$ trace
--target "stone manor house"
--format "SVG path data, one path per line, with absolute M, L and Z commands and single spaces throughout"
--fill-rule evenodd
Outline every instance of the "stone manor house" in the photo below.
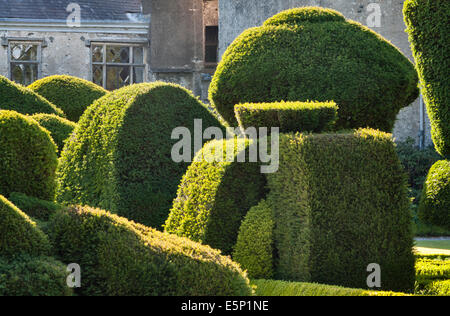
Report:
M 226 49 L 239 34 L 247 28 L 261 25 L 265 19 L 281 11 L 289 8 L 314 5 L 336 9 L 347 17 L 370 27 L 392 42 L 409 58 L 413 60 L 402 14 L 403 0 L 0 0 L 0 74 L 26 86 L 37 79 L 56 74 L 68 74 L 89 80 L 111 91 L 129 84 L 159 80 L 178 83 L 190 89 L 203 100 L 207 100 L 209 84 L 218 62 Z M 423 102 L 419 100 L 401 112 L 394 133 L 397 140 L 404 140 L 409 137 L 415 138 L 420 145 L 430 145 L 430 128 Z

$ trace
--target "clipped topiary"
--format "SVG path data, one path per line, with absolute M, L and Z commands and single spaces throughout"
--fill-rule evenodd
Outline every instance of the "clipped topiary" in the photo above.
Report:
M 12 203 L 29 216 L 38 220 L 44 221 L 48 221 L 51 216 L 58 210 L 62 209 L 63 206 L 54 202 L 41 200 L 37 198 L 31 197 L 21 193 L 14 192 L 10 194 L 9 199 Z
M 432 136 L 435 146 L 439 153 L 445 157 L 450 158 L 450 93 L 449 89 L 450 83 L 450 27 L 449 23 L 450 17 L 450 2 L 446 0 L 407 0 L 404 4 L 404 14 L 410 41 L 412 45 L 413 54 L 416 61 L 425 102 L 427 105 L 432 127 Z
M 78 262 L 83 269 L 82 286 L 79 290 L 81 295 L 132 296 L 245 296 L 252 295 L 248 280 L 237 264 L 233 263 L 230 258 L 222 256 L 217 251 L 189 240 L 157 231 L 100 210 L 76 207 L 66 212 L 59 212 L 53 217 L 49 226 L 50 235 L 57 249 L 59 255 L 64 262 Z
M 56 152 L 56 147 L 48 131 L 41 127 L 37 122 L 30 118 L 13 111 L 0 111 L 0 194 L 7 196 L 13 192 L 19 192 L 45 200 L 53 200 L 55 196 L 56 183 L 55 180 L 55 174 L 58 162 Z
M 264 199 L 256 206 L 251 208 L 244 219 L 240 228 L 236 245 L 233 254 L 233 260 L 239 263 L 243 269 L 247 271 L 251 279 L 272 279 L 274 275 L 274 242 L 273 233 L 275 222 L 273 211 L 269 204 Z
M 73 294 L 71 289 L 67 286 L 66 279 L 69 275 L 66 271 L 67 267 L 63 264 L 53 258 L 44 256 L 36 257 L 26 255 L 22 255 L 14 259 L 7 259 L 0 256 L 0 296 L 70 296 Z
M 45 98 L 63 110 L 69 120 L 77 123 L 85 110 L 96 100 L 108 93 L 105 89 L 89 81 L 72 76 L 62 75 L 55 75 L 38 80 L 29 86 L 29 88 Z
M 419 217 L 423 222 L 441 227 L 450 230 L 450 160 L 442 160 L 433 165 L 429 172 L 424 188 L 419 208 Z
M 357 288 L 367 288 L 368 266 L 375 263 L 380 265 L 382 273 L 382 290 L 397 291 L 411 291 L 414 287 L 415 275 L 413 249 L 413 238 L 406 179 L 392 139 L 392 135 L 372 130 L 360 130 L 353 133 L 297 135 L 290 134 L 282 135 L 280 142 L 280 167 L 278 172 L 268 175 L 268 185 L 270 192 L 266 198 L 274 207 L 276 224 L 274 232 L 275 246 L 277 253 L 276 277 L 285 280 L 319 283 Z
M 337 120 L 338 106 L 333 102 L 327 102 L 323 103 L 315 102 L 279 102 L 277 103 L 254 103 L 240 104 L 235 106 L 235 111 L 236 117 L 240 126 L 243 131 L 250 127 L 254 127 L 258 128 L 263 127 L 279 127 L 281 133 L 300 132 L 312 132 L 319 133 L 325 131 L 330 130 Z
M 58 147 L 58 152 L 61 152 L 64 147 L 65 140 L 68 139 L 73 132 L 77 124 L 66 119 L 59 117 L 55 115 L 45 114 L 37 114 L 32 116 L 33 119 L 37 121 L 40 125 L 49 131 L 52 138 Z
M 39 113 L 55 114 L 59 116 L 66 117 L 62 110 L 58 108 L 43 97 L 37 94 L 30 89 L 27 88 L 15 83 L 0 75 L 0 110 L 13 110 L 23 114 L 31 115 Z
M 236 124 L 233 107 L 238 103 L 255 102 L 303 101 L 312 100 L 323 102 L 333 99 L 339 106 L 339 119 L 336 124 L 337 129 L 368 127 L 389 131 L 393 129 L 397 115 L 401 109 L 414 101 L 419 95 L 417 74 L 412 63 L 394 46 L 376 33 L 356 22 L 347 20 L 338 12 L 314 7 L 307 7 L 283 12 L 268 20 L 265 25 L 245 31 L 227 49 L 212 81 L 209 93 L 211 103 L 230 125 Z
M 58 171 L 59 185 L 57 196 L 58 201 L 73 204 L 83 204 L 110 210 L 120 215 L 155 228 L 161 227 L 167 217 L 172 202 L 176 195 L 178 185 L 188 166 L 187 162 L 176 163 L 172 158 L 172 148 L 178 142 L 172 139 L 172 132 L 178 127 L 183 127 L 194 137 L 194 119 L 201 119 L 204 128 L 221 125 L 206 107 L 187 90 L 177 85 L 159 82 L 128 86 L 115 91 L 96 101 L 86 112 L 80 120 L 78 126 L 63 151 Z M 193 140 L 190 153 L 194 154 L 193 145 Z
M 249 162 L 248 154 L 251 142 L 241 139 L 217 140 L 208 143 L 199 153 L 183 178 L 179 187 L 178 194 L 165 226 L 165 231 L 206 244 L 227 254 L 231 254 L 233 247 L 236 242 L 240 225 L 245 216 L 250 208 L 255 205 L 264 197 L 266 192 L 265 188 L 266 182 L 265 177 L 260 171 L 260 164 L 255 162 Z M 238 156 L 246 157 L 247 163 L 239 162 Z M 225 155 L 230 152 L 230 156 Z
M 0 194 L 0 257 L 13 257 L 20 254 L 39 255 L 45 255 L 49 253 L 50 245 L 47 237 L 26 214 L 20 210 L 3 196 Z

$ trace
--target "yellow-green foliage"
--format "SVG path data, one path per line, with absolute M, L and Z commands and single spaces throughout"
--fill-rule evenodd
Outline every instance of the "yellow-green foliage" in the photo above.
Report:
M 276 224 L 274 232 L 275 245 L 278 255 L 276 270 L 277 277 L 286 280 L 338 285 L 355 288 L 367 288 L 367 266 L 372 263 L 379 263 L 383 272 L 382 290 L 407 291 L 412 290 L 414 285 L 414 257 L 412 252 L 413 242 L 411 225 L 410 202 L 408 198 L 406 178 L 395 149 L 392 135 L 373 130 L 360 130 L 353 133 L 298 135 L 290 134 L 282 135 L 280 139 L 280 167 L 278 172 L 268 175 L 268 186 L 270 191 L 266 199 L 274 206 Z
M 318 133 L 329 130 L 336 123 L 338 108 L 334 102 L 278 102 L 276 103 L 252 103 L 240 104 L 235 106 L 235 112 L 238 123 L 243 131 L 249 127 L 253 127 L 257 128 L 262 127 L 279 127 L 281 133 L 300 132 L 313 132 Z
M 234 106 L 239 103 L 256 102 L 302 101 L 313 100 L 323 102 L 333 100 L 339 105 L 339 118 L 336 124 L 337 129 L 368 127 L 389 131 L 393 129 L 399 111 L 414 101 L 419 96 L 418 83 L 418 76 L 413 64 L 394 46 L 378 34 L 358 23 L 346 19 L 336 11 L 310 7 L 290 10 L 281 13 L 270 19 L 265 25 L 247 30 L 242 34 L 229 46 L 222 59 L 213 78 L 209 92 L 210 102 L 230 125 L 236 124 Z
M 264 197 L 266 180 L 260 171 L 259 163 L 246 163 L 238 162 L 238 156 L 245 156 L 248 162 L 248 150 L 251 142 L 241 139 L 236 140 L 232 139 L 226 141 L 216 140 L 209 143 L 199 152 L 194 161 L 188 169 L 180 184 L 177 197 L 174 201 L 173 206 L 165 226 L 165 231 L 200 242 L 221 250 L 226 254 L 230 254 L 236 242 L 239 228 L 243 219 L 250 208 L 255 205 Z M 231 157 L 224 158 L 227 152 L 232 153 Z M 232 148 L 228 152 L 227 148 Z
M 422 255 L 417 257 L 416 266 L 416 293 L 424 295 L 439 295 L 446 296 L 450 295 L 450 256 L 444 255 Z
M 50 249 L 50 245 L 47 237 L 26 214 L 20 210 L 3 196 L 0 194 L 0 257 L 13 257 L 20 254 L 39 255 L 45 255 L 49 253 Z
M 77 122 L 87 108 L 89 106 L 96 100 L 108 93 L 105 89 L 91 82 L 76 77 L 64 75 L 54 75 L 38 80 L 29 86 L 29 88 L 45 98 L 63 110 L 67 117 L 70 121 Z
M 275 222 L 272 209 L 264 199 L 256 206 L 250 209 L 242 223 L 233 255 L 233 259 L 240 264 L 243 269 L 247 271 L 251 279 L 272 279 L 274 272 L 274 245 L 273 233 Z
M 0 110 L 13 110 L 23 114 L 31 115 L 33 114 L 40 113 L 55 114 L 59 116 L 66 117 L 62 110 L 58 108 L 43 97 L 32 91 L 32 90 L 15 83 L 0 75 Z
M 35 197 L 46 200 L 53 200 L 55 196 L 56 185 L 55 174 L 58 162 L 57 160 L 56 147 L 48 131 L 43 128 L 34 120 L 30 118 L 13 111 L 0 111 L 0 194 L 7 196 L 13 192 L 20 192 Z
M 59 211 L 52 219 L 49 225 L 49 234 L 61 259 L 65 262 L 77 262 L 83 269 L 83 284 L 79 294 L 88 295 L 127 296 L 246 296 L 253 294 L 248 280 L 237 264 L 227 257 L 221 256 L 220 252 L 186 239 L 160 232 L 150 228 L 100 210 L 78 207 L 74 207 L 67 211 Z
M 96 101 L 88 109 L 80 120 L 77 127 L 62 153 L 58 170 L 58 185 L 57 200 L 62 203 L 88 205 L 102 208 L 155 228 L 160 228 L 167 218 L 172 202 L 176 195 L 178 185 L 189 164 L 185 162 L 179 163 L 174 162 L 171 155 L 173 146 L 179 141 L 172 139 L 172 133 L 176 127 L 186 127 L 194 136 L 194 119 L 201 119 L 204 129 L 214 126 L 221 128 L 220 123 L 192 93 L 178 85 L 158 82 L 128 86 L 110 93 Z M 194 154 L 194 142 L 191 142 L 191 158 Z
M 58 152 L 61 152 L 64 146 L 66 139 L 71 135 L 75 128 L 76 124 L 66 119 L 59 117 L 55 115 L 47 114 L 37 114 L 32 116 L 33 119 L 37 121 L 40 125 L 49 131 L 52 138 L 58 147 Z

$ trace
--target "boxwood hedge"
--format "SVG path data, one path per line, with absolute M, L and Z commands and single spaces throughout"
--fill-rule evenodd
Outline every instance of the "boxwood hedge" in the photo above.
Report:
M 426 223 L 438 226 L 450 230 L 450 160 L 437 161 L 430 170 L 424 186 L 419 207 L 419 218 Z
M 76 77 L 64 75 L 55 75 L 38 80 L 29 86 L 29 88 L 48 100 L 64 111 L 70 121 L 77 122 L 87 108 L 89 106 L 96 100 L 108 93 L 105 89 L 91 82 Z
M 26 214 L 20 210 L 3 196 L 0 194 L 0 257 L 13 257 L 22 254 L 27 254 L 35 256 L 46 255 L 50 252 L 50 245 L 47 237 Z
M 367 288 L 367 268 L 370 263 L 380 264 L 382 271 L 382 290 L 409 291 L 413 289 L 415 274 L 414 270 L 413 241 L 406 178 L 395 149 L 391 135 L 372 130 L 360 130 L 353 133 L 298 135 L 288 134 L 282 135 L 280 143 L 280 167 L 278 172 L 268 175 L 268 186 L 270 190 L 267 199 L 274 207 L 276 220 L 274 233 L 275 245 L 278 256 L 276 267 L 277 277 L 286 280 L 336 285 L 354 288 Z
M 203 128 L 222 126 L 205 106 L 188 91 L 178 85 L 157 82 L 128 86 L 110 93 L 95 102 L 84 114 L 62 153 L 58 170 L 58 183 L 57 200 L 62 203 L 88 205 L 109 210 L 120 215 L 155 228 L 161 227 L 167 217 L 172 202 L 176 195 L 178 185 L 188 166 L 187 162 L 177 163 L 172 160 L 172 147 L 178 142 L 171 139 L 173 130 L 178 127 L 185 127 L 194 136 L 194 119 L 201 119 Z
M 417 74 L 412 63 L 395 47 L 378 34 L 356 22 L 346 20 L 336 11 L 313 8 L 302 8 L 281 13 L 268 21 L 266 25 L 250 29 L 241 34 L 228 48 L 213 78 L 209 92 L 210 102 L 230 125 L 235 124 L 234 106 L 240 103 L 257 102 L 301 101 L 314 100 L 323 102 L 333 100 L 339 105 L 339 119 L 336 126 L 340 129 L 367 127 L 389 131 L 393 129 L 397 115 L 401 109 L 414 101 L 419 95 Z
M 242 139 L 216 140 L 209 143 L 199 153 L 183 178 L 179 187 L 178 194 L 165 226 L 165 231 L 206 244 L 216 249 L 222 250 L 226 254 L 230 254 L 236 242 L 239 229 L 241 222 L 250 208 L 255 205 L 264 197 L 266 192 L 265 187 L 266 181 L 265 176 L 260 173 L 259 163 L 249 163 L 248 154 L 251 142 Z M 247 163 L 240 163 L 237 158 L 245 155 Z M 232 153 L 233 155 L 225 157 L 227 153 Z
M 313 132 L 318 133 L 329 130 L 336 123 L 338 108 L 334 102 L 279 102 L 277 103 L 254 103 L 240 104 L 235 106 L 235 112 L 238 123 L 243 131 L 250 127 L 279 127 L 281 133 L 300 132 Z
M 56 147 L 48 131 L 41 127 L 37 122 L 30 118 L 13 111 L 0 111 L 0 194 L 7 196 L 13 192 L 19 192 L 45 200 L 53 200 L 55 196 L 56 183 L 55 178 L 55 173 L 58 163 L 56 151 Z
M 13 110 L 23 114 L 31 115 L 33 114 L 40 113 L 55 114 L 59 116 L 66 117 L 62 110 L 58 108 L 53 104 L 43 97 L 32 91 L 32 90 L 17 84 L 0 75 L 0 110 Z
M 424 98 L 427 105 L 429 115 L 431 120 L 433 141 L 439 153 L 445 157 L 450 158 L 450 93 L 449 89 L 450 83 L 450 25 L 448 21 L 450 20 L 450 2 L 446 0 L 407 0 L 404 4 L 404 15 L 408 33 L 422 86 Z
M 35 120 L 43 127 L 49 131 L 52 138 L 58 147 L 58 152 L 61 152 L 64 146 L 66 140 L 73 132 L 77 124 L 73 122 L 55 115 L 47 114 L 36 114 L 31 117 Z
M 9 200 L 27 215 L 37 220 L 48 221 L 53 214 L 58 210 L 62 209 L 64 207 L 57 203 L 50 201 L 41 200 L 37 198 L 31 197 L 21 193 L 14 192 L 9 195 Z
M 79 207 L 75 207 L 67 211 L 60 211 L 53 217 L 49 225 L 49 234 L 57 249 L 58 254 L 64 262 L 78 262 L 83 269 L 83 285 L 79 290 L 79 294 L 86 295 L 129 296 L 228 296 L 232 295 L 247 296 L 252 293 L 248 280 L 237 264 L 233 263 L 230 258 L 222 256 L 217 251 L 186 239 L 160 232 L 100 210 Z

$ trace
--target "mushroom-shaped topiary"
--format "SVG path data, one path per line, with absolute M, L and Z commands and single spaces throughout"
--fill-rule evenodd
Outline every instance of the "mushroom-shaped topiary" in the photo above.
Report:
M 393 129 L 397 115 L 401 109 L 414 101 L 419 93 L 417 85 L 418 77 L 413 65 L 397 48 L 376 33 L 356 22 L 347 20 L 337 11 L 311 7 L 307 7 L 283 12 L 268 20 L 263 26 L 250 29 L 241 34 L 226 51 L 213 79 L 210 89 L 210 102 L 230 125 L 237 124 L 233 106 L 243 103 L 315 100 L 321 102 L 333 100 L 339 107 L 339 119 L 335 128 L 342 129 L 368 127 L 389 131 Z
M 0 194 L 7 196 L 13 192 L 19 192 L 45 200 L 53 200 L 55 196 L 56 185 L 55 174 L 58 162 L 57 160 L 56 147 L 48 131 L 43 128 L 34 120 L 30 118 L 13 111 L 0 111 Z
M 74 122 L 78 122 L 79 119 L 84 112 L 94 101 L 107 94 L 107 91 L 101 87 L 91 82 L 76 77 L 64 75 L 55 75 L 36 81 L 28 87 L 53 103 L 64 111 L 68 119 Z

